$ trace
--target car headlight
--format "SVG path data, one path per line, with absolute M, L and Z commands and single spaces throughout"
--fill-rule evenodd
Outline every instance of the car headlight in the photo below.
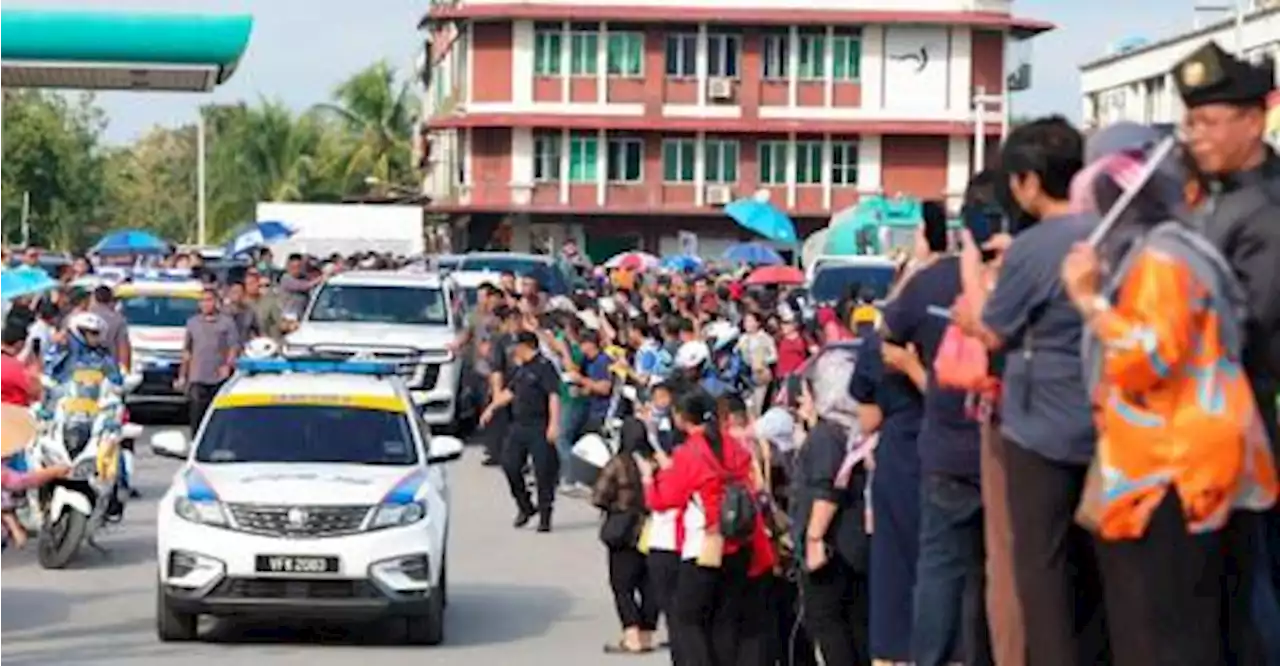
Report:
M 228 520 L 225 511 L 220 502 L 211 500 L 196 501 L 185 497 L 178 497 L 174 504 L 174 510 L 179 517 L 194 523 L 217 526 L 227 526 Z
M 436 350 L 424 351 L 420 357 L 420 362 L 424 363 L 443 364 L 451 363 L 456 359 L 455 355 L 451 350 Z
M 379 505 L 369 526 L 370 530 L 409 525 L 423 519 L 427 513 L 425 501 L 416 501 L 404 504 L 383 504 Z

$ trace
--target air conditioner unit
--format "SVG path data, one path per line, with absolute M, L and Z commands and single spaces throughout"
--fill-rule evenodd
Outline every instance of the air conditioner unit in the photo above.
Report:
M 712 184 L 705 187 L 705 198 L 708 205 L 717 205 L 722 206 L 731 202 L 733 198 L 733 193 L 730 186 L 722 184 Z
M 722 77 L 713 78 L 708 81 L 708 97 L 714 101 L 731 101 L 734 97 L 734 79 Z

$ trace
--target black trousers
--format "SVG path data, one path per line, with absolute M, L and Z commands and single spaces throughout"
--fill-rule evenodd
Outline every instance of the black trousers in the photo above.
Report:
M 660 614 L 666 617 L 667 635 L 670 651 L 672 666 L 682 666 L 683 663 L 678 652 L 679 642 L 677 638 L 678 625 L 672 620 L 681 564 L 680 553 L 673 551 L 651 550 L 647 557 L 647 565 L 650 581 L 650 587 L 654 601 Z
M 634 627 L 644 631 L 652 631 L 656 629 L 659 610 L 653 590 L 645 555 L 633 548 L 614 549 L 610 547 L 608 555 L 609 579 L 621 625 L 624 629 Z
M 1223 578 L 1227 547 L 1225 530 L 1206 534 L 1188 534 L 1177 494 L 1171 490 L 1153 514 L 1146 533 L 1141 539 L 1128 541 L 1095 541 L 1103 578 L 1110 637 L 1116 663 L 1121 665 L 1150 663 L 1165 666 L 1206 666 L 1231 663 L 1225 651 Z
M 493 418 L 485 427 L 482 435 L 487 457 L 492 460 L 503 461 L 503 450 L 511 425 L 510 408 L 503 408 L 495 411 Z
M 776 663 L 782 666 L 817 666 L 817 651 L 801 612 L 800 602 L 801 598 L 799 582 L 785 578 L 773 578 L 769 597 L 770 621 L 774 623 L 775 638 L 772 655 Z
M 859 575 L 838 555 L 833 555 L 829 563 L 818 571 L 803 573 L 801 581 L 804 616 L 811 637 L 822 655 L 824 664 L 846 664 L 853 665 L 870 664 L 867 603 L 867 588 L 865 578 Z
M 202 383 L 190 383 L 187 392 L 189 412 L 189 425 L 191 429 L 191 437 L 195 436 L 221 384 L 217 383 L 210 384 Z
M 519 510 L 525 513 L 539 513 L 544 520 L 549 520 L 552 512 L 558 473 L 558 457 L 551 444 L 546 440 L 546 424 L 525 424 L 516 422 L 511 424 L 502 453 L 502 465 L 513 497 Z M 537 506 L 533 504 L 524 476 L 525 463 L 532 459 L 537 489 Z
M 748 579 L 743 599 L 744 604 L 739 629 L 738 654 L 736 663 L 740 666 L 775 666 L 782 653 L 781 646 L 777 641 L 777 617 L 779 609 L 772 605 L 773 588 L 778 582 L 771 573 L 766 575 Z
M 1074 517 L 1083 489 L 1087 467 L 1052 461 L 1007 438 L 1006 466 L 1011 529 L 1016 536 L 1013 541 L 1014 573 L 1024 617 L 1025 634 L 1030 666 L 1095 666 L 1111 663 L 1101 585 L 1091 535 L 1075 524 Z
M 675 649 L 681 660 L 681 666 L 736 666 L 738 653 L 739 627 L 745 608 L 749 554 L 744 552 L 724 556 L 721 568 L 708 568 L 699 566 L 693 561 L 681 562 L 672 625 L 678 627 L 672 639 L 680 642 Z

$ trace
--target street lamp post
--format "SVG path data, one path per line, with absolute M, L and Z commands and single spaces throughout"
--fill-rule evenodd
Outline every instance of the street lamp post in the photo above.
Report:
M 204 246 L 206 241 L 206 127 L 202 109 L 198 115 L 197 132 L 197 245 Z
M 1008 100 L 1007 94 L 987 94 L 985 86 L 978 86 L 972 101 L 975 117 L 974 155 L 973 157 L 974 173 L 978 173 L 985 169 L 986 123 L 986 115 L 990 106 L 1000 106 L 1002 115 L 1001 126 L 1001 139 L 1007 138 L 1009 130 L 1009 110 L 1007 106 Z

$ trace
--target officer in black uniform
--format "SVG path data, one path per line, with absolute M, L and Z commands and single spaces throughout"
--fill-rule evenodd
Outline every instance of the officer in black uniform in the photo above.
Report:
M 1243 361 L 1278 460 L 1280 456 L 1280 439 L 1277 432 L 1276 398 L 1280 373 L 1280 157 L 1265 143 L 1267 98 L 1275 86 L 1275 64 L 1267 60 L 1257 65 L 1241 61 L 1211 41 L 1177 64 L 1173 74 L 1187 111 L 1184 121 L 1187 148 L 1208 185 L 1209 197 L 1203 229 L 1231 264 L 1247 293 L 1249 312 Z M 1244 663 L 1280 663 L 1280 520 L 1280 509 L 1274 508 L 1266 516 L 1241 516 L 1232 523 L 1256 522 L 1260 529 L 1237 527 L 1242 536 L 1233 547 L 1239 562 L 1257 576 L 1256 589 L 1237 590 L 1234 597 L 1254 600 L 1252 623 L 1259 633 L 1241 632 L 1238 619 L 1248 611 L 1238 610 L 1224 635 L 1229 650 Z
M 483 437 L 486 453 L 483 463 L 486 467 L 500 465 L 503 458 L 502 451 L 508 436 L 511 418 L 509 407 L 497 407 L 493 405 L 495 399 L 508 385 L 516 366 L 511 359 L 515 337 L 520 329 L 520 312 L 512 307 L 504 305 L 495 308 L 494 315 L 498 325 L 497 334 L 490 341 L 488 388 L 491 403 L 482 416 L 481 423 L 484 427 Z
M 503 466 L 518 512 L 513 526 L 524 527 L 535 514 L 539 516 L 538 532 L 550 532 L 554 495 L 558 478 L 558 457 L 554 447 L 560 422 L 559 375 L 553 364 L 539 352 L 539 339 L 532 331 L 520 331 L 514 338 L 513 359 L 517 365 L 510 375 L 508 384 L 495 399 L 490 409 L 510 405 L 512 419 L 503 452 Z M 534 469 L 538 499 L 536 512 L 525 481 L 524 467 L 531 458 Z

